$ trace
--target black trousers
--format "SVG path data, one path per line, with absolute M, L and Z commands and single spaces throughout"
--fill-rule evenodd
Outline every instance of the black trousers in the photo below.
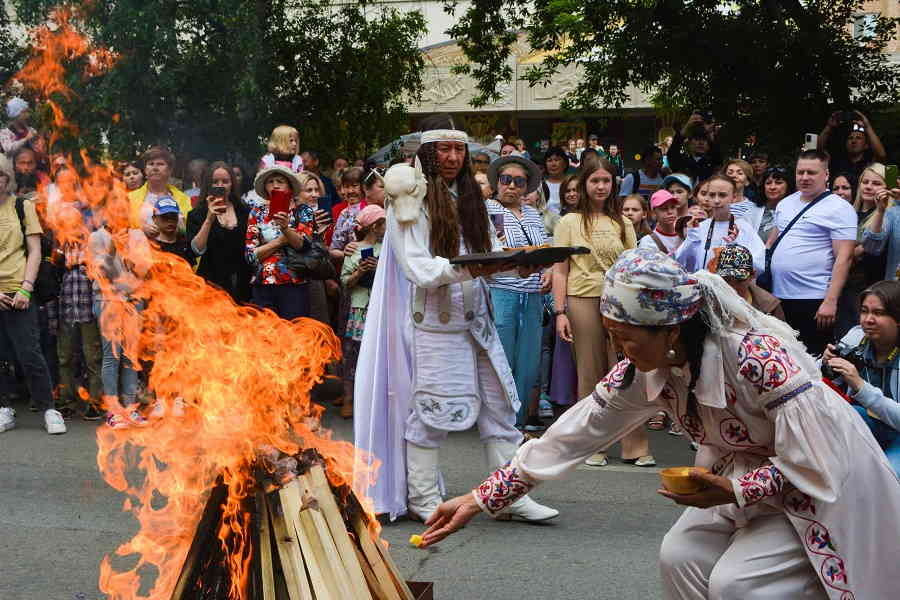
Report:
M 815 317 L 821 303 L 822 299 L 782 299 L 781 304 L 787 322 L 791 327 L 799 332 L 799 338 L 806 346 L 809 353 L 813 355 L 821 355 L 826 345 L 833 342 L 833 328 L 823 330 L 818 328 Z
M 26 311 L 8 310 L 0 311 L 0 356 L 16 359 L 21 366 L 34 404 L 41 411 L 54 408 L 50 374 L 41 348 L 37 306 L 32 301 Z

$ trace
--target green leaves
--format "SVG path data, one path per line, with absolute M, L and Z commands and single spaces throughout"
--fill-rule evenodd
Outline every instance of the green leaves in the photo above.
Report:
M 862 0 L 608 0 L 588 2 L 573 0 L 536 0 L 525 13 L 518 2 L 501 0 L 473 0 L 450 31 L 470 61 L 463 69 L 475 78 L 480 93 L 473 101 L 474 106 L 497 97 L 496 88 L 513 77 L 507 63 L 517 31 L 524 31 L 532 47 L 549 53 L 543 64 L 529 68 L 524 77 L 533 85 L 543 84 L 553 72 L 577 63 L 583 76 L 580 84 L 563 101 L 564 108 L 591 112 L 619 108 L 628 98 L 629 85 L 651 93 L 661 108 L 681 113 L 703 107 L 728 118 L 721 134 L 735 145 L 757 132 L 773 150 L 794 151 L 804 131 L 818 131 L 833 105 L 871 109 L 900 101 L 900 68 L 889 64 L 883 52 L 889 40 L 896 38 L 900 20 L 878 16 L 865 44 L 853 39 L 851 20 L 865 8 Z
M 263 151 L 262 141 L 276 124 L 291 123 L 301 131 L 301 147 L 361 156 L 378 147 L 378 142 L 406 129 L 406 111 L 399 98 L 420 93 L 422 62 L 417 43 L 426 28 L 419 12 L 405 14 L 360 3 L 336 5 L 327 0 L 118 0 L 92 3 L 84 10 L 83 25 L 97 43 L 117 51 L 121 58 L 107 75 L 73 85 L 85 110 L 75 111 L 82 131 L 103 131 L 113 157 L 128 157 L 154 143 L 168 144 L 179 154 L 255 162 Z M 42 24 L 52 3 L 45 0 L 13 0 L 17 12 L 26 24 Z

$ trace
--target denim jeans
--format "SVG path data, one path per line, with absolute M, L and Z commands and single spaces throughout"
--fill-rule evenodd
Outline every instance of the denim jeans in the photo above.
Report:
M 120 401 L 122 406 L 126 407 L 135 403 L 138 383 L 138 375 L 134 368 L 130 359 L 124 354 L 121 344 L 112 342 L 103 335 L 101 330 L 101 341 L 102 357 L 100 373 L 104 399 L 111 397 Z M 102 300 L 95 300 L 93 306 L 93 312 L 99 324 L 106 303 Z M 108 409 L 113 407 L 107 406 Z
M 42 412 L 54 408 L 51 377 L 41 348 L 37 306 L 33 301 L 26 310 L 8 310 L 0 311 L 0 356 L 14 357 L 20 364 L 26 380 L 33 404 Z
M 521 404 L 517 417 L 517 425 L 524 425 L 527 418 L 533 388 L 538 383 L 541 357 L 542 319 L 543 301 L 540 293 L 515 292 L 492 288 L 491 294 L 494 309 L 496 328 L 512 371 Z

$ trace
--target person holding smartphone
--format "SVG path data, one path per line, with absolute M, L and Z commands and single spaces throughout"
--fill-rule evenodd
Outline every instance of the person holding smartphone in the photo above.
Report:
M 250 210 L 240 199 L 240 190 L 234 175 L 234 167 L 222 161 L 212 163 L 204 173 L 201 183 L 200 200 L 187 216 L 187 235 L 194 253 L 201 258 L 196 272 L 209 283 L 225 290 L 236 303 L 249 302 L 250 295 L 251 268 L 244 258 L 247 226 Z
M 301 190 L 300 180 L 292 170 L 278 165 L 262 169 L 257 175 L 254 183 L 255 191 L 264 201 L 250 210 L 245 241 L 245 258 L 254 271 L 251 281 L 251 296 L 253 304 L 261 308 L 273 310 L 280 317 L 288 320 L 309 316 L 310 306 L 308 283 L 287 265 L 283 248 L 289 245 L 297 250 L 302 250 L 308 236 L 312 236 L 312 228 L 301 219 L 301 214 L 313 210 L 307 205 L 303 205 L 297 200 Z
M 354 253 L 345 259 L 341 273 L 341 281 L 349 292 L 350 303 L 346 326 L 342 342 L 344 363 L 343 374 L 345 394 L 344 401 L 341 406 L 341 417 L 348 418 L 353 415 L 353 391 L 355 383 L 355 373 L 372 286 L 386 228 L 385 221 L 385 212 L 382 207 L 373 204 L 365 207 L 356 216 L 355 236 L 358 241 L 358 246 Z

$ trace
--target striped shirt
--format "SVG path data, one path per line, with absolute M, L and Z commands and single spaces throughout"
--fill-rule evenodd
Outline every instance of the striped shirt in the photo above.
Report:
M 542 245 L 548 241 L 543 220 L 539 212 L 531 206 L 525 204 L 521 205 L 522 219 L 517 218 L 510 210 L 503 207 L 500 203 L 493 200 L 487 200 L 486 205 L 489 215 L 500 214 L 504 215 L 504 228 L 505 240 L 502 245 L 507 248 Z M 536 273 L 526 278 L 503 276 L 494 276 L 488 283 L 490 287 L 514 292 L 531 293 L 540 293 L 540 274 Z

